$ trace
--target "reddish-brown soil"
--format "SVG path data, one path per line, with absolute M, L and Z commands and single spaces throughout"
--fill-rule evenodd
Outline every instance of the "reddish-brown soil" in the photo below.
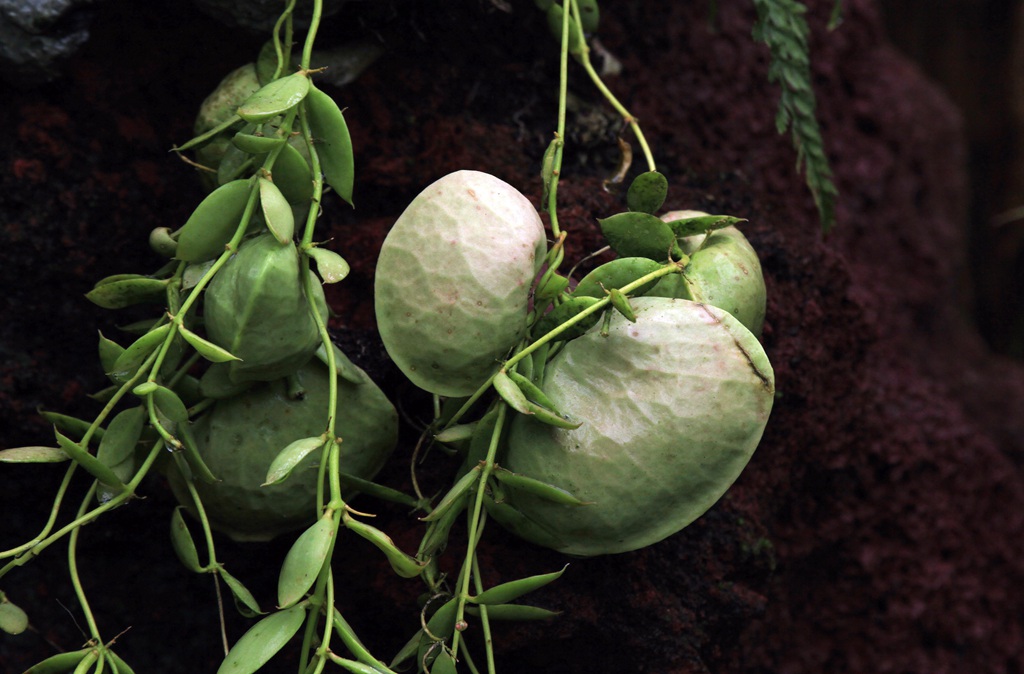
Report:
M 572 562 L 564 577 L 535 596 L 536 603 L 565 612 L 553 623 L 504 626 L 495 634 L 501 672 L 942 673 L 1004 673 L 1024 670 L 1024 564 L 1018 547 L 1024 538 L 1024 366 L 990 355 L 965 317 L 965 151 L 958 113 L 944 97 L 886 43 L 874 1 L 848 0 L 846 23 L 832 34 L 824 28 L 833 0 L 808 2 L 819 114 L 840 191 L 837 228 L 823 237 L 788 136 L 777 136 L 773 118 L 779 88 L 766 80 L 767 50 L 751 41 L 752 2 L 720 1 L 717 22 L 709 28 L 705 2 L 610 2 L 600 40 L 624 65 L 608 83 L 639 119 L 672 188 L 667 205 L 747 216 L 746 232 L 762 259 L 770 297 L 763 343 L 775 367 L 779 397 L 761 447 L 738 483 L 711 512 L 683 532 L 642 552 Z M 96 408 L 84 395 L 104 385 L 95 356 L 96 329 L 111 335 L 133 316 L 97 310 L 81 297 L 94 281 L 110 273 L 153 271 L 161 262 L 145 245 L 150 228 L 181 225 L 203 194 L 192 171 L 166 151 L 188 138 L 193 110 L 224 73 L 254 57 L 261 38 L 231 34 L 182 3 L 110 1 L 100 6 L 92 40 L 59 83 L 5 95 L 0 180 L 0 447 L 50 443 L 36 406 L 89 415 Z M 494 173 L 539 200 L 539 160 L 555 124 L 556 49 L 531 1 L 505 14 L 489 3 L 352 3 L 322 31 L 326 44 L 372 30 L 387 40 L 389 51 L 355 83 L 340 92 L 357 150 L 356 210 L 330 203 L 324 233 L 353 265 L 353 276 L 329 292 L 350 350 L 414 416 L 421 402 L 384 362 L 373 332 L 371 271 L 386 228 L 423 186 L 452 169 L 471 168 Z M 120 636 L 120 653 L 141 672 L 215 671 L 218 645 L 215 598 L 209 581 L 184 572 L 168 546 L 169 494 L 156 480 L 139 500 L 84 529 L 80 569 L 104 634 Z M 0 588 L 28 611 L 38 632 L 0 637 L 0 662 L 15 672 L 57 648 L 78 648 L 81 618 L 58 545 L 3 579 Z M 342 607 L 371 649 L 387 658 L 417 629 L 417 581 L 396 581 L 369 550 L 354 543 L 336 560 Z M 574 126 L 560 198 L 570 260 L 599 246 L 595 220 L 621 209 L 621 196 L 603 193 L 600 182 L 615 169 L 614 122 L 602 113 Z M 51 468 L 0 467 L 0 544 L 6 548 L 33 536 L 44 520 L 58 476 Z M 489 583 L 560 568 L 567 560 L 489 529 L 482 559 Z M 285 541 L 260 549 L 223 543 L 222 560 L 269 605 Z M 383 506 L 379 523 L 407 548 L 416 546 L 417 525 L 402 509 Z M 403 487 L 412 442 L 404 442 L 383 479 Z M 605 110 L 582 71 L 573 67 L 571 89 L 586 104 Z M 229 632 L 236 639 L 247 623 L 229 613 Z

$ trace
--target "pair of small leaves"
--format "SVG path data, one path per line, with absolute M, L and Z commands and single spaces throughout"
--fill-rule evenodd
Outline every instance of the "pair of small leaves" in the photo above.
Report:
M 119 274 L 101 280 L 84 296 L 95 304 L 107 309 L 118 309 L 142 303 L 164 303 L 169 280 L 134 274 Z

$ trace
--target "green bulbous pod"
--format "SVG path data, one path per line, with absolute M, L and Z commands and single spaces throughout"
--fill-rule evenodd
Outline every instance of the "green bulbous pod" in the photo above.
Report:
M 230 379 L 235 382 L 267 381 L 291 374 L 311 358 L 322 342 L 302 286 L 300 256 L 294 244 L 280 244 L 272 234 L 266 233 L 243 242 L 237 254 L 230 259 L 211 281 L 204 298 L 204 322 L 209 339 L 241 360 L 228 363 Z M 320 282 L 313 277 L 312 287 L 318 312 L 323 320 L 327 319 L 326 303 Z
M 422 191 L 400 216 L 383 243 L 376 270 L 375 307 L 379 331 L 390 357 L 413 383 L 427 391 L 446 396 L 470 396 L 499 366 L 501 361 L 525 333 L 530 288 L 546 250 L 545 230 L 530 201 L 509 184 L 491 175 L 475 171 L 459 171 L 443 177 Z
M 193 425 L 193 434 L 204 462 L 220 481 L 212 484 L 194 481 L 211 525 L 238 541 L 261 541 L 308 526 L 316 520 L 317 467 L 321 457 L 319 449 L 306 456 L 283 482 L 262 487 L 269 467 L 280 451 L 296 440 L 321 435 L 326 427 L 329 379 L 327 367 L 315 359 L 297 371 L 296 377 L 305 394 L 301 399 L 290 398 L 286 379 L 261 383 L 232 398 L 221 400 Z M 340 439 L 340 467 L 343 472 L 371 480 L 387 460 L 397 441 L 398 425 L 396 411 L 381 391 L 362 370 L 351 364 L 347 371 L 359 376 L 337 377 L 336 433 Z M 182 476 L 172 467 L 167 475 L 178 501 L 194 512 L 194 507 Z
M 652 296 L 682 298 L 713 305 L 725 309 L 757 336 L 761 336 L 766 310 L 766 290 L 760 262 L 756 253 L 742 233 L 733 225 L 712 232 L 708 235 L 700 234 L 679 239 L 680 249 L 690 257 L 690 262 L 683 273 L 666 276 L 647 295 Z M 695 211 L 673 211 L 660 217 L 666 222 L 705 215 L 706 213 Z
M 775 374 L 758 340 L 730 314 L 715 307 L 685 300 L 646 296 L 632 300 L 637 322 L 613 314 L 606 338 L 598 328 L 567 344 L 547 366 L 542 388 L 561 412 L 584 424 L 574 430 L 551 427 L 519 414 L 510 423 L 507 452 L 501 464 L 508 469 L 563 489 L 590 505 L 563 505 L 508 487 L 508 503 L 519 512 L 513 517 L 496 517 L 522 537 L 569 554 L 587 556 L 623 552 L 653 544 L 687 526 L 715 503 L 736 479 L 756 449 L 772 409 Z

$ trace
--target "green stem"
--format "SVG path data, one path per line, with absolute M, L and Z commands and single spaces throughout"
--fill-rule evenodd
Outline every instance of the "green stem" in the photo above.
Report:
M 310 24 L 306 37 L 303 51 L 301 59 L 301 68 L 305 70 L 309 69 L 315 39 L 321 19 L 322 11 L 322 0 L 314 0 Z
M 486 605 L 479 605 L 481 623 L 485 641 L 485 649 L 489 674 L 495 674 L 496 670 L 493 648 L 493 641 L 490 624 L 488 617 Z M 475 589 L 478 595 L 484 591 L 477 555 L 474 553 L 472 562 L 473 566 L 473 577 Z
M 648 170 L 652 172 L 657 170 L 652 153 L 636 119 L 614 95 L 603 82 L 590 61 L 590 48 L 584 39 L 579 57 L 580 62 L 596 87 L 630 127 L 641 147 L 648 165 Z M 577 0 L 565 0 L 566 3 L 571 3 L 573 13 L 578 25 L 582 25 Z
M 82 527 L 76 527 L 71 533 L 68 543 L 68 565 L 70 578 L 78 601 L 87 621 L 90 634 L 97 644 L 103 643 L 94 617 L 80 580 L 77 565 L 77 541 Z M 83 499 L 76 516 L 81 518 L 88 508 L 90 502 L 95 496 L 98 482 L 94 481 Z
M 162 442 L 156 442 L 135 476 L 125 485 L 125 489 L 114 497 L 85 514 L 77 517 L 56 532 L 35 544 L 21 555 L 12 560 L 0 570 L 0 577 L 15 566 L 22 566 L 55 542 L 80 527 L 94 520 L 103 513 L 118 507 L 134 495 L 135 491 L 142 480 L 148 473 L 160 452 L 164 446 Z
M 552 176 L 549 190 L 547 207 L 553 236 L 558 239 L 561 233 L 557 213 L 557 190 L 561 171 L 565 134 L 567 102 L 569 17 L 568 7 L 564 6 L 563 11 L 563 20 L 561 42 L 559 76 L 559 93 L 557 127 L 555 134 L 555 146 L 552 167 Z M 565 0 L 566 5 L 570 1 Z
M 200 521 L 203 531 L 208 553 L 208 564 L 203 568 L 207 570 L 214 570 L 219 566 L 216 557 L 212 528 L 198 492 L 195 487 L 194 480 L 184 458 L 180 452 L 172 452 L 172 456 L 178 470 L 182 477 L 196 510 L 195 514 Z
M 486 457 L 483 464 L 469 522 L 466 555 L 459 580 L 456 623 L 464 621 L 466 603 L 470 594 L 470 584 L 472 573 L 472 560 L 475 555 L 483 524 L 482 518 L 485 486 L 493 469 L 500 437 L 507 414 L 507 404 L 499 403 L 498 414 Z M 452 638 L 452 656 L 457 656 L 460 634 L 457 629 Z
M 556 340 L 558 336 L 573 326 L 607 307 L 610 303 L 610 297 L 605 297 L 559 325 L 533 342 L 525 348 L 516 353 L 504 363 L 502 370 L 507 370 L 526 357 L 544 345 Z M 441 428 L 445 429 L 455 425 L 490 388 L 498 372 L 494 372 Z M 670 263 L 624 286 L 620 289 L 623 294 L 627 294 L 649 282 L 672 273 L 679 273 L 683 268 L 677 263 Z
M 58 489 L 47 521 L 38 535 L 25 543 L 14 548 L 0 552 L 0 559 L 17 556 L 36 545 L 49 534 L 56 522 L 62 502 L 78 464 L 75 462 L 71 462 Z M 0 571 L 0 578 L 4 573 Z

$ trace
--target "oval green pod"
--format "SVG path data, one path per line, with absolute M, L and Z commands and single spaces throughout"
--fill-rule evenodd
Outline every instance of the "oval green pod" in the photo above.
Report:
M 234 180 L 216 189 L 201 202 L 179 232 L 176 258 L 188 262 L 202 262 L 216 257 L 223 253 L 226 245 L 234 235 L 238 228 L 252 189 L 250 180 Z
M 304 99 L 310 89 L 310 80 L 306 74 L 299 72 L 273 81 L 263 86 L 248 97 L 238 108 L 236 112 L 242 119 L 255 124 L 266 122 L 292 109 Z
M 230 378 L 236 382 L 255 380 L 265 381 L 288 375 L 311 358 L 320 344 L 321 339 L 304 292 L 300 273 L 313 273 L 305 269 L 295 245 L 280 244 L 274 236 L 268 233 L 246 241 L 209 284 L 204 300 L 205 327 L 210 340 L 240 360 L 228 362 Z M 323 322 L 327 320 L 327 308 L 321 284 L 315 280 L 311 284 L 317 309 Z
M 315 358 L 294 374 L 306 394 L 300 401 L 289 397 L 286 379 L 252 385 L 249 389 L 217 403 L 191 426 L 201 457 L 220 481 L 213 484 L 194 483 L 213 526 L 238 541 L 270 540 L 280 534 L 309 526 L 316 518 L 317 464 L 321 455 L 314 450 L 293 467 L 290 476 L 282 483 L 263 486 L 273 460 L 292 442 L 324 433 L 330 381 L 327 368 Z M 379 388 L 364 374 L 360 384 L 337 377 L 336 433 L 341 439 L 340 462 L 345 471 L 369 480 L 381 468 L 397 442 L 397 413 Z M 182 477 L 175 469 L 167 473 L 175 497 L 191 511 L 194 507 Z M 346 490 L 346 501 L 354 494 Z
M 306 112 L 325 180 L 347 203 L 352 204 L 354 180 L 354 158 L 351 138 L 342 112 L 333 99 L 312 85 L 306 100 Z
M 284 608 L 297 603 L 313 585 L 326 559 L 335 535 L 336 527 L 334 519 L 329 516 L 322 516 L 296 539 L 285 558 L 280 571 L 278 585 L 278 606 Z
M 272 614 L 261 620 L 248 630 L 233 646 L 218 669 L 216 674 L 254 674 L 287 644 L 303 624 L 306 615 L 304 606 L 295 606 Z
M 291 242 L 295 232 L 295 221 L 291 206 L 285 198 L 279 188 L 270 180 L 260 176 L 258 180 L 260 196 L 260 204 L 267 227 L 280 244 L 286 244 Z
M 118 309 L 142 303 L 164 303 L 168 284 L 168 280 L 139 276 L 131 278 L 124 278 L 111 282 L 98 284 L 84 296 L 89 300 L 100 307 L 108 309 Z
M 547 366 L 543 389 L 562 410 L 586 420 L 577 430 L 562 429 L 539 424 L 534 417 L 514 416 L 510 423 L 507 455 L 500 461 L 507 469 L 565 489 L 590 505 L 579 507 L 557 504 L 507 485 L 509 503 L 523 518 L 509 520 L 518 535 L 569 554 L 588 556 L 628 551 L 655 543 L 685 527 L 712 506 L 745 468 L 761 437 L 774 400 L 774 374 L 758 340 L 736 319 L 721 309 L 684 300 L 650 297 L 635 299 L 636 324 L 614 313 L 607 338 L 595 330 L 567 344 Z
M 598 298 L 602 298 L 613 288 L 621 288 L 647 275 L 656 271 L 662 267 L 660 263 L 645 257 L 622 257 L 603 264 L 596 268 L 581 279 L 572 292 L 573 296 L 586 296 Z M 630 292 L 634 296 L 642 296 L 655 287 L 658 281 L 654 280 Z
M 543 224 L 529 200 L 507 183 L 491 175 L 475 171 L 457 171 L 436 181 L 417 196 L 394 225 L 382 245 L 375 278 L 375 306 L 378 325 L 385 347 L 397 366 L 420 388 L 444 396 L 468 396 L 485 383 L 511 349 L 525 335 L 530 288 L 547 249 Z

